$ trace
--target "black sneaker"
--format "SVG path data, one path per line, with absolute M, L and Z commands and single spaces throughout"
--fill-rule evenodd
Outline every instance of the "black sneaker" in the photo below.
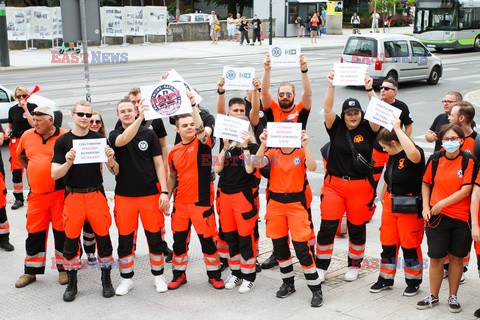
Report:
M 5 251 L 9 252 L 14 251 L 14 246 L 10 243 L 8 238 L 3 238 L 5 239 L 0 240 L 0 248 L 3 248 Z
M 280 264 L 278 262 L 276 259 L 276 256 L 274 252 L 272 252 L 272 254 L 261 264 L 262 269 L 270 269 Z
M 322 291 L 320 290 L 316 290 L 318 291 L 314 291 L 313 294 L 311 301 L 311 307 L 320 307 L 323 303 L 323 298 Z
M 228 259 L 226 258 L 220 258 L 220 263 L 221 261 L 220 268 L 220 272 L 222 272 L 229 267 L 228 263 Z
M 168 247 L 166 244 L 165 247 L 163 254 L 164 253 L 165 262 L 167 263 L 171 263 L 172 261 L 173 255 L 173 251 L 169 248 Z
M 448 299 L 449 311 L 453 313 L 457 313 L 462 311 L 462 309 L 457 299 L 457 297 L 456 295 L 452 295 L 448 297 Z
M 414 296 L 418 293 L 419 287 L 418 285 L 414 286 L 409 286 L 411 285 L 407 286 L 403 293 L 403 296 L 407 296 L 410 297 Z
M 480 309 L 479 309 L 475 311 L 474 316 L 478 318 L 480 318 Z
M 258 260 L 256 260 L 256 268 L 255 266 L 256 273 L 260 273 L 262 271 L 262 267 L 261 266 L 258 262 Z
M 378 293 L 384 290 L 390 289 L 392 287 L 380 281 L 378 281 L 370 287 L 369 291 L 372 293 Z
M 429 294 L 429 295 L 419 302 L 417 303 L 416 308 L 419 310 L 424 310 L 429 308 L 433 308 L 435 306 L 439 304 L 439 299 L 431 294 Z
M 284 282 L 279 289 L 276 294 L 277 297 L 280 298 L 285 298 L 296 291 L 294 286 L 293 284 L 289 284 Z
M 14 204 L 11 207 L 12 210 L 20 209 L 19 208 L 24 206 L 24 202 L 19 200 L 15 200 Z

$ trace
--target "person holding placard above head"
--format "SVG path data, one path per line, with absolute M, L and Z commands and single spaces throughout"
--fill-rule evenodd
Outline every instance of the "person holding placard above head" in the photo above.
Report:
M 225 289 L 232 289 L 241 284 L 238 292 L 246 293 L 252 290 L 256 276 L 256 265 L 257 239 L 255 229 L 257 224 L 258 210 L 255 202 L 254 189 L 256 187 L 253 163 L 250 155 L 256 153 L 258 149 L 251 125 L 249 125 L 249 131 L 242 133 L 243 143 L 223 139 L 223 147 L 217 159 L 214 163 L 214 171 L 220 175 L 217 192 L 216 206 L 223 234 L 229 249 L 229 264 L 231 273 L 225 282 Z M 245 115 L 233 117 L 248 121 Z
M 289 246 L 290 236 L 298 259 L 303 270 L 308 286 L 312 292 L 311 307 L 320 307 L 323 303 L 323 297 L 320 279 L 316 269 L 314 257 L 309 247 L 309 241 L 311 237 L 310 219 L 308 210 L 311 199 L 306 193 L 308 182 L 306 171 L 315 171 L 317 166 L 315 159 L 308 145 L 308 137 L 303 129 L 301 135 L 301 148 L 284 147 L 266 149 L 268 134 L 266 129 L 260 137 L 261 144 L 254 161 L 255 167 L 261 168 L 269 163 L 271 164 L 267 204 L 266 225 L 266 236 L 272 239 L 276 257 L 280 265 L 280 270 L 283 283 L 275 295 L 279 298 L 285 298 L 295 292 L 292 258 Z
M 81 144 L 102 145 L 106 139 L 99 133 L 89 130 L 89 123 L 92 116 L 92 105 L 86 101 L 79 101 L 74 105 L 71 115 L 75 125 L 72 130 L 59 137 L 55 143 L 52 162 L 51 175 L 54 180 L 62 178 L 66 186 L 66 192 L 63 215 L 66 238 L 63 252 L 64 256 L 64 266 L 68 274 L 68 284 L 62 299 L 69 302 L 74 300 L 77 293 L 77 271 L 80 267 L 79 246 L 79 239 L 84 222 L 87 218 L 92 226 L 96 239 L 99 259 L 102 275 L 103 296 L 107 298 L 115 294 L 111 281 L 111 267 L 114 260 L 112 254 L 112 245 L 109 233 L 111 222 L 110 212 L 102 184 L 103 182 L 101 167 L 101 163 L 88 161 L 89 156 L 73 148 L 73 144 Z M 118 174 L 119 166 L 114 157 L 114 150 L 107 145 L 104 150 L 97 150 L 100 158 L 106 158 L 106 164 L 109 171 L 114 175 Z
M 383 207 L 380 231 L 380 238 L 382 245 L 380 272 L 377 282 L 371 286 L 370 292 L 377 293 L 390 288 L 393 284 L 397 268 L 403 265 L 407 287 L 403 292 L 403 296 L 413 296 L 417 294 L 422 281 L 423 265 L 421 245 L 424 231 L 424 222 L 421 216 L 421 196 L 422 176 L 425 165 L 425 158 L 423 150 L 415 144 L 405 133 L 402 129 L 400 119 L 396 118 L 392 123 L 394 128 L 391 132 L 384 128 L 379 133 L 377 139 L 379 143 L 389 155 L 387 167 L 384 177 L 386 190 L 383 194 Z M 403 253 L 403 263 L 397 263 L 398 253 L 401 246 Z M 402 201 L 412 201 L 409 207 L 401 206 Z
M 224 283 L 221 278 L 220 263 L 218 252 L 213 239 L 216 229 L 216 225 L 213 206 L 213 182 L 211 178 L 211 166 L 198 161 L 202 159 L 211 159 L 212 142 L 209 134 L 207 134 L 200 116 L 193 94 L 187 91 L 187 95 L 192 105 L 193 113 L 177 116 L 175 129 L 181 138 L 181 142 L 175 145 L 170 151 L 168 160 L 170 171 L 168 182 L 169 195 L 174 197 L 174 207 L 172 213 L 172 229 L 174 241 L 173 246 L 173 258 L 172 262 L 173 280 L 167 285 L 170 290 L 176 289 L 187 282 L 186 269 L 188 262 L 188 247 L 191 224 L 195 227 L 201 245 L 209 281 L 215 289 L 224 289 Z
M 301 101 L 295 105 L 295 100 L 296 96 L 295 87 L 291 82 L 281 82 L 277 90 L 277 98 L 278 102 L 273 100 L 270 91 L 270 83 L 271 61 L 270 56 L 268 52 L 263 62 L 264 72 L 261 83 L 261 99 L 265 114 L 268 122 L 280 122 L 286 120 L 290 120 L 294 122 L 302 123 L 302 129 L 306 129 L 308 118 L 312 104 L 312 90 L 310 80 L 308 74 L 308 68 L 307 59 L 304 54 L 300 54 L 300 67 L 303 90 Z M 268 269 L 278 265 L 274 251 L 271 256 L 262 264 L 262 269 Z M 315 237 L 313 233 L 312 238 L 312 247 L 314 244 Z M 311 192 L 309 185 L 307 189 Z
M 382 101 L 389 104 L 402 111 L 400 116 L 401 124 L 407 136 L 410 136 L 413 130 L 413 121 L 407 104 L 397 99 L 396 96 L 398 89 L 398 83 L 394 80 L 390 78 L 384 80 L 380 87 L 381 97 Z M 378 182 L 381 177 L 384 167 L 388 161 L 389 154 L 383 151 L 383 149 L 377 141 L 375 141 L 372 157 L 374 162 L 373 172 L 374 171 L 373 177 L 375 182 L 374 188 L 376 192 Z M 370 99 L 377 96 L 376 95 L 373 89 L 373 81 L 370 76 L 367 76 L 367 81 L 365 88 Z M 383 199 L 383 195 L 381 195 L 379 199 Z
M 141 219 L 149 249 L 151 272 L 154 276 L 154 283 L 157 292 L 164 292 L 168 290 L 163 274 L 164 265 L 163 246 L 167 244 L 162 240 L 161 230 L 164 226 L 163 212 L 168 211 L 169 201 L 165 169 L 164 170 L 161 148 L 157 137 L 153 131 L 145 128 L 142 124 L 144 117 L 144 109 L 149 108 L 141 104 L 138 108 L 138 115 L 132 102 L 127 98 L 123 98 L 117 105 L 117 115 L 122 124 L 122 128 L 117 128 L 110 133 L 109 138 L 115 151 L 117 161 L 121 168 L 116 176 L 115 199 L 115 220 L 119 233 L 119 241 L 118 250 L 120 274 L 123 280 L 116 290 L 116 295 L 126 295 L 133 286 L 136 233 L 138 228 L 138 216 Z M 161 195 L 156 183 L 159 183 L 162 191 Z
M 376 124 L 364 119 L 364 113 L 358 100 L 353 98 L 346 99 L 343 103 L 340 117 L 333 110 L 335 88 L 333 84 L 334 74 L 332 70 L 327 77 L 328 84 L 324 101 L 324 115 L 327 132 L 330 138 L 330 148 L 327 165 L 327 174 L 324 180 L 321 205 L 321 223 L 317 238 L 316 261 L 320 279 L 324 281 L 326 272 L 330 264 L 333 250 L 335 234 L 345 211 L 347 216 L 347 226 L 349 237 L 348 264 L 348 270 L 345 275 L 345 281 L 353 281 L 357 279 L 365 251 L 366 233 L 366 222 L 370 220 L 374 212 L 371 208 L 373 204 L 373 186 L 371 158 L 373 144 L 380 127 Z

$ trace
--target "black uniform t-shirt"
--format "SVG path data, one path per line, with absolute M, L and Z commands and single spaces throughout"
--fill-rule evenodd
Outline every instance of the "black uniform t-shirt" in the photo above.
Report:
M 5 177 L 4 167 L 3 160 L 1 154 L 1 150 L 0 152 L 0 173 L 2 173 L 3 177 L 4 179 Z M 3 129 L 3 127 L 0 122 L 0 132 L 5 133 Z M 3 192 L 3 190 L 0 190 L 0 192 Z
M 390 155 L 384 177 L 384 181 L 388 186 L 388 191 L 395 195 L 420 194 L 421 192 L 423 174 L 425 167 L 425 157 L 424 152 L 420 147 L 416 146 L 416 148 L 420 151 L 421 157 L 421 161 L 418 163 L 414 163 L 409 160 L 404 150 L 395 155 Z M 393 178 L 389 177 L 392 173 Z
M 364 175 L 358 172 L 353 166 L 353 157 L 351 149 L 346 136 L 347 128 L 344 121 L 337 115 L 331 128 L 326 130 L 330 137 L 330 150 L 327 165 L 327 173 L 340 177 L 344 176 L 357 177 L 364 177 Z M 354 130 L 349 130 L 354 147 L 363 157 L 369 161 L 371 161 L 372 149 L 377 133 L 372 130 L 368 121 L 363 119 L 360 124 Z
M 87 164 L 76 164 L 72 165 L 67 173 L 63 178 L 66 186 L 74 188 L 79 188 L 98 187 L 102 185 L 103 179 L 101 169 L 101 163 L 89 163 Z M 62 164 L 66 162 L 65 155 L 73 146 L 73 140 L 77 140 L 105 138 L 102 134 L 90 130 L 86 136 L 76 136 L 70 131 L 59 137 L 55 143 L 54 149 L 54 153 L 52 161 L 54 163 Z
M 429 129 L 438 135 L 441 129 L 444 125 L 446 125 L 450 124 L 448 117 L 449 117 L 447 113 L 442 113 L 437 116 L 434 120 L 430 128 Z M 435 143 L 434 151 L 440 151 L 440 150 L 442 146 L 442 141 L 437 140 Z M 472 121 L 471 126 L 473 130 L 476 126 L 476 125 L 475 121 Z
M 395 99 L 395 100 L 391 105 L 401 110 L 402 111 L 399 118 L 402 126 L 406 126 L 412 124 L 413 120 L 411 119 L 410 112 L 408 107 L 404 102 L 397 99 Z M 374 146 L 375 149 L 381 152 L 384 152 L 383 149 L 377 141 L 375 141 Z
M 8 123 L 12 125 L 11 137 L 20 138 L 24 132 L 32 127 L 28 122 L 24 109 L 17 104 L 13 106 L 9 109 L 8 116 Z M 31 113 L 37 106 L 36 104 L 28 103 L 27 101 L 27 108 Z
M 260 143 L 260 136 L 263 131 L 264 127 L 265 129 L 267 125 L 267 118 L 262 105 L 261 101 L 260 100 L 259 120 L 258 124 L 255 126 L 253 126 L 255 136 L 257 143 Z M 245 99 L 245 114 L 250 120 L 250 113 L 252 109 L 252 105 L 251 102 Z
M 160 144 L 157 137 L 153 131 L 141 126 L 134 138 L 127 144 L 121 147 L 116 147 L 115 142 L 118 136 L 123 133 L 125 129 L 121 127 L 110 132 L 109 139 L 114 150 L 116 160 L 119 164 L 119 173 L 115 176 L 116 180 L 115 194 L 128 197 L 139 196 L 146 196 L 159 193 L 157 186 L 158 181 L 154 163 L 153 157 L 162 155 Z
M 255 177 L 253 172 L 250 174 L 246 172 L 245 168 L 243 151 L 241 147 L 236 147 L 228 150 L 230 157 L 225 156 L 224 165 L 225 163 L 223 170 L 219 174 L 220 178 L 219 179 L 218 186 L 223 192 L 231 194 L 246 190 L 250 191 L 255 186 Z M 259 146 L 256 144 L 249 143 L 250 155 L 255 155 L 258 150 Z

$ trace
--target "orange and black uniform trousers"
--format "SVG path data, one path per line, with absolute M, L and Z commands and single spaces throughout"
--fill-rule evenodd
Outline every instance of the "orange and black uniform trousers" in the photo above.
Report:
M 284 283 L 294 284 L 294 275 L 291 252 L 289 246 L 289 231 L 291 236 L 296 255 L 302 268 L 308 286 L 311 292 L 321 290 L 321 283 L 316 268 L 314 257 L 309 247 L 309 241 L 311 238 L 311 220 L 307 211 L 307 201 L 305 191 L 297 193 L 276 193 L 269 191 L 267 202 L 266 227 L 266 236 L 272 239 L 275 254 L 280 267 L 281 277 Z
M 381 254 L 380 274 L 378 280 L 389 286 L 393 285 L 397 268 L 403 266 L 406 284 L 409 286 L 418 286 L 422 283 L 423 263 L 421 244 L 423 239 L 424 229 L 424 220 L 415 214 L 393 213 L 391 210 L 392 205 L 390 193 L 385 192 L 384 197 L 383 208 L 380 231 L 380 238 L 383 250 Z M 403 261 L 398 261 L 398 251 L 401 246 L 403 253 Z
M 63 253 L 65 241 L 65 235 L 62 216 L 63 214 L 65 190 L 58 190 L 48 193 L 30 193 L 28 197 L 28 205 L 26 217 L 26 227 L 28 234 L 25 245 L 26 249 L 26 255 L 24 263 L 24 269 L 26 274 L 45 274 L 45 272 L 48 231 L 50 223 L 51 222 L 54 239 L 55 255 L 55 263 L 58 271 L 64 271 L 63 262 L 64 258 Z
M 364 255 L 366 239 L 366 222 L 370 220 L 375 210 L 369 207 L 374 191 L 370 183 L 367 178 L 363 178 L 356 180 L 349 178 L 348 179 L 328 174 L 325 179 L 321 197 L 321 222 L 320 229 L 317 236 L 316 261 L 317 268 L 327 270 L 329 266 L 334 246 L 335 235 L 341 220 L 345 212 L 347 217 L 347 228 L 349 237 L 348 260 L 348 267 L 355 267 L 360 268 Z
M 76 270 L 80 268 L 80 236 L 85 220 L 89 221 L 93 229 L 96 238 L 100 267 L 103 269 L 110 269 L 114 260 L 112 254 L 112 245 L 109 233 L 109 229 L 111 225 L 111 217 L 109 207 L 102 187 L 87 188 L 78 190 L 67 188 L 64 205 L 64 214 L 65 244 L 63 252 L 64 256 L 64 268 L 67 270 Z
M 114 212 L 116 225 L 119 233 L 118 251 L 120 274 L 122 278 L 132 278 L 134 274 L 135 250 L 136 234 L 138 227 L 138 217 L 140 216 L 148 244 L 151 272 L 155 276 L 162 275 L 164 271 L 164 242 L 162 239 L 161 230 L 164 225 L 163 213 L 158 209 L 159 193 L 154 195 L 131 197 L 115 195 L 115 205 Z
M 173 278 L 175 279 L 185 273 L 188 263 L 188 250 L 191 226 L 194 226 L 200 242 L 203 254 L 208 277 L 217 279 L 221 279 L 220 260 L 216 246 L 213 237 L 216 232 L 216 224 L 213 205 L 202 205 L 194 203 L 174 202 L 174 207 L 171 216 L 171 224 L 173 235 L 173 253 L 172 264 Z
M 240 192 L 230 193 L 219 188 L 217 191 L 217 210 L 219 217 L 220 223 L 223 229 L 223 235 L 229 248 L 229 258 L 228 263 L 232 274 L 239 278 L 249 281 L 255 281 L 256 277 L 256 258 L 257 248 L 256 250 L 257 239 L 255 235 L 255 228 L 258 223 L 258 211 L 252 189 L 247 189 Z
M 13 193 L 15 200 L 24 201 L 23 190 L 23 175 L 24 169 L 18 160 L 16 151 L 19 145 L 20 137 L 16 138 L 11 137 L 9 145 L 10 157 L 9 159 L 10 163 L 10 170 L 12 173 Z
M 388 153 L 377 149 L 373 147 L 372 158 L 373 162 L 374 160 L 373 169 L 373 173 L 374 185 L 373 187 L 375 191 L 375 193 L 384 168 L 388 161 L 389 157 Z
M 9 237 L 9 223 L 7 218 L 6 207 L 6 194 L 7 192 L 5 183 L 4 172 L 2 169 L 0 172 L 0 240 L 7 239 L 8 241 Z

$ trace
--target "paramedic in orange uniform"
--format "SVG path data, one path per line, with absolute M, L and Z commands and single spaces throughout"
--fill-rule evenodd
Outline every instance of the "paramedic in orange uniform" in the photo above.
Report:
M 324 103 L 324 111 L 325 125 L 331 142 L 327 166 L 327 175 L 324 180 L 324 184 L 321 199 L 321 223 L 317 238 L 316 261 L 320 279 L 324 281 L 326 271 L 330 263 L 333 250 L 335 234 L 342 217 L 346 211 L 349 240 L 348 263 L 348 270 L 345 276 L 345 281 L 353 281 L 357 279 L 359 270 L 364 256 L 366 237 L 366 222 L 370 220 L 374 212 L 371 207 L 374 193 L 373 185 L 372 170 L 359 171 L 363 169 L 354 166 L 351 143 L 357 152 L 361 154 L 367 161 L 371 162 L 373 144 L 379 129 L 378 125 L 365 119 L 359 101 L 351 97 L 343 102 L 342 111 L 339 117 L 333 110 L 335 88 L 333 84 L 334 74 L 332 70 L 327 78 L 328 83 Z M 370 88 L 373 82 L 370 76 L 365 76 L 365 87 Z M 349 133 L 351 144 L 347 139 L 347 133 Z
M 246 293 L 252 290 L 256 276 L 256 246 L 255 227 L 257 223 L 258 213 L 254 195 L 255 182 L 254 169 L 250 155 L 257 152 L 258 146 L 255 142 L 253 128 L 249 125 L 249 131 L 242 134 L 243 143 L 223 139 L 223 147 L 218 157 L 214 162 L 214 171 L 220 175 L 217 192 L 217 210 L 222 227 L 223 235 L 228 245 L 229 251 L 229 259 L 228 263 L 231 273 L 225 282 L 225 289 L 232 289 L 241 284 L 238 292 Z M 249 121 L 246 116 L 235 116 L 243 120 Z
M 310 206 L 307 202 L 312 201 L 306 191 L 308 182 L 305 170 L 315 171 L 317 166 L 316 162 L 308 145 L 308 137 L 303 129 L 301 140 L 302 148 L 271 148 L 266 150 L 267 131 L 265 129 L 260 137 L 261 144 L 254 161 L 256 167 L 262 167 L 269 163 L 271 167 L 269 181 L 269 190 L 267 199 L 266 230 L 266 236 L 272 239 L 275 254 L 279 263 L 283 283 L 275 295 L 279 298 L 285 298 L 295 291 L 292 258 L 289 246 L 289 232 L 298 259 L 303 270 L 307 284 L 312 292 L 311 307 L 320 307 L 323 303 L 321 284 L 316 268 L 313 254 L 309 248 L 308 242 L 311 237 L 310 219 L 308 211 Z
M 65 258 L 64 266 L 68 274 L 68 285 L 62 299 L 69 302 L 74 300 L 77 293 L 77 271 L 80 267 L 80 255 L 79 240 L 85 219 L 89 221 L 95 234 L 102 277 L 103 296 L 107 298 L 115 295 L 110 274 L 113 261 L 112 250 L 112 245 L 109 233 L 111 218 L 109 207 L 104 193 L 101 163 L 74 164 L 78 152 L 73 147 L 73 141 L 81 141 L 87 139 L 106 139 L 99 133 L 89 130 L 89 123 L 92 116 L 92 105 L 86 101 L 80 101 L 75 104 L 71 113 L 74 124 L 73 129 L 60 137 L 56 142 L 54 148 L 54 155 L 52 161 L 52 176 L 54 180 L 63 178 L 66 188 L 66 193 L 64 205 L 64 226 L 66 237 L 63 253 Z M 106 165 L 111 173 L 117 175 L 119 168 L 118 163 L 114 160 L 114 150 L 107 145 L 105 152 L 107 159 Z
M 450 312 L 456 313 L 461 311 L 461 307 L 458 301 L 457 294 L 463 270 L 463 258 L 470 252 L 472 238 L 469 225 L 470 213 L 470 196 L 473 183 L 474 172 L 476 172 L 476 161 L 469 153 L 459 150 L 464 141 L 464 133 L 458 125 L 449 125 L 440 131 L 439 138 L 445 151 L 436 152 L 428 159 L 422 185 L 423 207 L 423 216 L 426 223 L 425 228 L 428 248 L 429 264 L 430 294 L 417 304 L 416 308 L 422 310 L 436 306 L 439 302 L 439 295 L 443 274 L 443 267 L 445 256 L 449 254 L 449 268 L 448 272 L 449 290 L 448 304 Z
M 403 253 L 403 259 L 399 265 L 403 265 L 407 287 L 403 292 L 403 296 L 413 296 L 417 294 L 422 280 L 423 267 L 421 245 L 423 239 L 424 227 L 420 205 L 417 213 L 392 212 L 392 195 L 412 195 L 421 196 L 422 177 L 425 165 L 425 158 L 423 150 L 417 146 L 413 142 L 401 128 L 401 120 L 397 118 L 392 123 L 394 128 L 391 132 L 386 129 L 380 131 L 377 139 L 383 150 L 389 154 L 389 159 L 383 180 L 385 180 L 382 205 L 383 209 L 380 231 L 380 238 L 382 245 L 380 272 L 377 282 L 371 286 L 370 292 L 376 293 L 389 288 L 393 285 L 397 267 L 398 252 L 401 246 Z
M 6 194 L 5 175 L 3 161 L 0 157 L 0 247 L 6 251 L 10 252 L 14 250 L 14 246 L 9 242 L 9 234 L 10 236 L 9 227 L 9 223 L 7 218 L 6 205 Z M 4 139 L 4 133 L 3 128 L 0 123 L 0 146 L 3 145 Z
M 26 249 L 26 255 L 24 265 L 24 274 L 19 277 L 15 286 L 21 288 L 36 280 L 36 275 L 45 273 L 48 230 L 51 221 L 55 245 L 55 255 L 56 267 L 59 272 L 59 281 L 62 285 L 68 282 L 67 274 L 63 267 L 63 252 L 65 237 L 62 215 L 63 211 L 65 187 L 62 179 L 52 180 L 50 170 L 54 145 L 56 140 L 68 130 L 54 126 L 54 115 L 52 109 L 48 107 L 36 107 L 32 113 L 34 128 L 25 131 L 21 138 L 17 149 L 18 161 L 26 168 L 30 191 L 28 198 L 29 203 L 26 216 L 26 226 L 28 233 L 25 245 Z
M 188 247 L 191 225 L 193 224 L 200 241 L 209 280 L 215 289 L 224 289 L 224 283 L 221 278 L 220 261 L 217 249 L 213 240 L 213 236 L 216 231 L 216 225 L 213 204 L 213 181 L 211 181 L 211 157 L 212 142 L 210 137 L 206 132 L 200 116 L 198 107 L 195 103 L 193 94 L 187 91 L 193 110 L 192 114 L 184 114 L 177 117 L 175 130 L 181 136 L 181 142 L 177 144 L 171 149 L 168 159 L 170 171 L 168 182 L 168 189 L 170 197 L 175 187 L 174 200 L 174 207 L 172 212 L 173 252 L 174 252 L 172 262 L 173 280 L 167 285 L 170 290 L 176 289 L 187 282 L 186 275 L 186 269 L 188 262 Z M 206 164 L 202 159 L 210 162 Z M 176 181 L 178 184 L 175 189 Z

